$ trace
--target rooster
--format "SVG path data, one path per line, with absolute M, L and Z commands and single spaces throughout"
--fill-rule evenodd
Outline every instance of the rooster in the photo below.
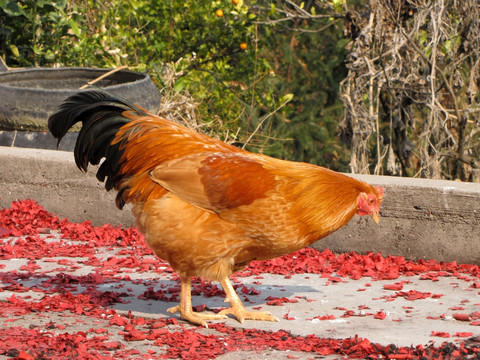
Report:
M 232 314 L 240 323 L 247 319 L 270 321 L 279 320 L 268 312 L 254 312 L 246 309 L 229 280 L 230 275 L 242 269 L 252 261 L 269 259 L 294 252 L 332 233 L 344 225 L 355 215 L 369 215 L 378 223 L 383 190 L 334 171 L 307 163 L 292 162 L 252 153 L 212 138 L 150 113 L 140 107 L 101 91 L 89 90 L 70 96 L 48 120 L 49 130 L 59 143 L 68 130 L 77 122 L 83 122 L 73 151 L 76 165 L 85 172 L 89 163 L 96 165 L 105 157 L 97 172 L 97 179 L 105 183 L 106 190 L 116 189 L 116 205 L 120 209 L 130 202 L 137 226 L 156 255 L 169 263 L 181 278 L 180 304 L 167 310 L 172 313 L 179 311 L 181 319 L 206 327 L 209 320 L 222 319 Z M 191 277 L 196 277 L 220 282 L 230 307 L 217 314 L 193 312 L 191 297 Z

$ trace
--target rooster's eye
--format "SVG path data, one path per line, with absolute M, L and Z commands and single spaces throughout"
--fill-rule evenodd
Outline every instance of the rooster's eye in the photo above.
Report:
M 370 206 L 372 203 L 373 205 L 374 199 L 373 198 L 370 198 L 368 202 Z

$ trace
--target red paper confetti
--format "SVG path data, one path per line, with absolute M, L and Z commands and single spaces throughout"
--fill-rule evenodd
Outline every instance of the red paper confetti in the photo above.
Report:
M 200 305 L 193 306 L 193 310 L 196 312 L 202 312 L 206 310 L 207 306 L 204 304 Z
M 452 315 L 454 319 L 458 320 L 459 321 L 469 321 L 471 320 L 471 316 L 469 314 L 461 313 L 456 313 Z
M 306 319 L 312 321 L 310 320 L 316 319 L 321 321 L 330 320 L 334 320 L 337 318 L 333 315 L 325 315 L 323 316 L 315 316 L 315 317 L 311 319 Z
M 379 312 L 377 312 L 374 316 L 375 320 L 376 319 L 384 320 L 387 316 L 385 312 L 381 311 Z
M 294 317 L 292 317 L 288 314 L 290 314 L 290 310 L 288 313 L 284 314 L 283 318 L 287 320 L 296 320 L 296 318 Z
M 432 336 L 438 337 L 449 338 L 451 335 L 449 333 L 440 331 L 432 331 Z
M 24 259 L 17 272 L 1 272 L 0 291 L 10 291 L 16 293 L 0 304 L 0 315 L 5 326 L 0 327 L 0 355 L 16 359 L 69 358 L 127 359 L 136 358 L 183 358 L 212 359 L 226 352 L 271 349 L 281 351 L 293 349 L 319 356 L 334 355 L 361 358 L 419 359 L 424 358 L 452 359 L 475 358 L 480 352 L 480 345 L 477 338 L 463 339 L 474 336 L 474 332 L 431 332 L 434 337 L 455 337 L 455 343 L 446 342 L 438 346 L 395 347 L 379 345 L 358 337 L 347 339 L 328 339 L 315 336 L 294 336 L 285 331 L 270 332 L 253 329 L 235 329 L 224 324 L 210 324 L 216 335 L 200 333 L 201 329 L 189 329 L 178 323 L 177 318 L 151 319 L 118 313 L 112 306 L 125 303 L 135 284 L 145 285 L 146 290 L 139 293 L 143 300 L 179 301 L 178 277 L 166 263 L 155 257 L 136 229 L 124 229 L 107 225 L 95 227 L 88 222 L 76 224 L 58 218 L 30 200 L 13 202 L 11 208 L 0 210 L 0 236 L 3 242 L 0 248 L 0 260 Z M 254 262 L 236 276 L 255 276 L 259 281 L 266 272 L 291 277 L 295 274 L 317 274 L 331 283 L 366 277 L 373 280 L 389 280 L 383 289 L 396 291 L 383 299 L 392 300 L 401 297 L 410 301 L 441 297 L 443 295 L 413 290 L 403 291 L 404 282 L 392 282 L 400 276 L 416 276 L 424 280 L 437 281 L 441 276 L 471 282 L 470 289 L 480 289 L 479 266 L 439 262 L 433 260 L 413 262 L 397 256 L 384 256 L 378 253 L 356 254 L 333 254 L 330 250 L 320 251 L 308 248 L 287 256 L 262 262 Z M 18 325 L 17 317 L 48 315 L 61 316 L 70 315 L 70 322 L 48 322 L 38 328 L 28 328 Z M 216 285 L 195 278 L 192 283 L 192 295 L 223 297 L 225 293 Z M 131 279 L 123 273 L 138 274 L 151 271 L 170 275 L 171 282 L 165 284 L 143 279 Z M 371 316 L 385 321 L 387 312 L 360 307 L 357 311 L 340 308 L 348 316 Z M 457 321 L 467 321 L 469 326 L 480 326 L 480 312 L 452 314 Z M 265 302 L 277 305 L 310 300 L 299 297 L 267 297 Z M 234 285 L 240 294 L 257 297 L 260 293 L 254 286 Z M 70 273 L 84 266 L 95 268 L 90 274 L 78 276 Z M 94 319 L 96 327 L 84 327 L 84 331 L 73 331 L 74 324 L 92 324 L 86 319 Z M 148 344 L 144 354 L 128 347 L 130 343 Z M 105 258 L 98 251 L 99 247 L 116 250 L 115 255 Z M 335 315 L 318 315 L 310 320 L 335 320 Z M 130 289 L 118 287 L 122 281 L 130 281 L 132 285 Z M 54 268 L 50 273 L 41 270 L 42 262 Z M 195 311 L 207 310 L 206 305 L 196 305 Z M 296 319 L 289 312 L 285 314 L 287 321 Z M 38 297 L 21 297 L 34 292 Z M 73 261 L 69 258 L 83 258 L 82 262 Z M 459 307 L 453 311 L 466 311 Z
M 474 335 L 473 332 L 458 332 L 454 334 L 454 337 L 470 337 Z
M 278 298 L 270 296 L 265 299 L 267 301 L 267 305 L 274 306 L 281 306 L 286 303 L 296 303 L 299 301 L 296 299 L 289 299 L 285 297 L 279 298 Z
M 391 290 L 398 291 L 403 289 L 403 283 L 396 283 L 392 284 L 386 284 L 382 287 L 386 290 Z

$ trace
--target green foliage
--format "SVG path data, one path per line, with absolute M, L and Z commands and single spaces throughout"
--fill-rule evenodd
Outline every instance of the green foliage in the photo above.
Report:
M 54 55 L 52 51 L 43 51 L 43 41 L 47 41 L 47 46 L 55 41 L 55 35 L 47 30 L 57 27 L 69 27 L 67 22 L 60 14 L 65 15 L 66 1 L 51 2 L 30 0 L 20 2 L 7 0 L 0 0 L 0 52 L 6 55 L 9 63 L 15 66 L 24 66 L 39 65 L 38 60 L 41 58 L 53 59 Z
M 173 86 L 174 91 L 190 94 L 198 105 L 198 116 L 205 124 L 206 130 L 254 150 L 285 158 L 313 162 L 340 169 L 345 167 L 345 151 L 336 139 L 337 125 L 343 111 L 337 99 L 338 84 L 345 74 L 343 64 L 345 43 L 341 40 L 342 22 L 329 17 L 271 22 L 286 16 L 280 3 L 257 0 L 183 0 L 109 0 L 102 2 L 91 0 L 26 0 L 20 1 L 0 0 L 0 55 L 6 56 L 8 66 L 79 66 L 112 67 L 127 65 L 134 70 L 148 72 L 161 90 Z M 311 14 L 334 13 L 333 6 L 319 7 L 312 2 L 298 3 Z M 165 76 L 166 67 L 174 70 L 174 79 Z
M 272 95 L 289 93 L 293 94 L 293 99 L 283 108 L 272 116 L 270 122 L 264 126 L 262 135 L 266 139 L 264 151 L 268 154 L 294 160 L 310 162 L 341 170 L 347 169 L 346 150 L 337 139 L 338 120 L 343 116 L 343 108 L 338 98 L 339 83 L 346 75 L 344 64 L 346 42 L 342 37 L 343 22 L 327 16 L 315 18 L 316 14 L 335 14 L 331 8 L 320 7 L 314 2 L 298 2 L 303 11 L 307 9 L 312 16 L 285 22 L 285 11 L 295 11 L 291 8 L 272 8 L 263 22 L 268 25 L 261 27 L 260 43 L 261 55 L 271 63 L 275 76 L 264 81 L 259 87 L 271 91 Z

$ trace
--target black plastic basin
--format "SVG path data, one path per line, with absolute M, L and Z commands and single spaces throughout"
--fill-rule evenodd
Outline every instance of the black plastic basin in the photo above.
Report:
M 45 131 L 47 127 L 47 119 L 67 97 L 79 91 L 80 87 L 108 72 L 110 69 L 82 68 L 28 68 L 28 69 L 0 72 L 0 130 L 26 130 Z M 160 93 L 147 74 L 124 70 L 120 70 L 99 81 L 87 89 L 101 88 L 113 94 L 135 103 L 155 113 L 160 107 L 161 97 Z

